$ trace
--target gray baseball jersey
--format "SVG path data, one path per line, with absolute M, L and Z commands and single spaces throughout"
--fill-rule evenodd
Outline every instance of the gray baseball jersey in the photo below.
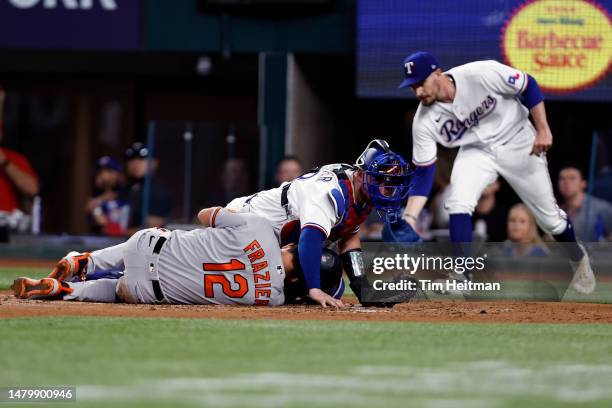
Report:
M 284 303 L 284 280 L 285 274 L 282 262 L 280 249 L 271 224 L 261 217 L 254 214 L 237 213 L 218 207 L 211 213 L 210 227 L 189 231 L 174 230 L 161 250 L 158 263 L 159 278 L 164 295 L 170 303 L 187 304 L 208 304 L 279 305 Z

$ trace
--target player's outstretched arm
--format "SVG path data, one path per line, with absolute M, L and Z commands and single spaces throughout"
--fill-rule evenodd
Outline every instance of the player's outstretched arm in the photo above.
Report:
M 425 166 L 416 166 L 410 181 L 409 197 L 403 216 L 404 220 L 414 229 L 416 228 L 416 222 L 421 211 L 425 205 L 432 187 L 436 168 L 435 163 Z
M 212 207 L 201 210 L 198 214 L 198 219 L 204 227 L 220 228 L 229 227 L 236 227 L 245 224 L 245 214 L 242 214 L 230 209 L 222 207 Z
M 427 202 L 428 197 L 424 196 L 410 196 L 407 202 L 403 215 L 404 220 L 413 228 L 416 228 L 416 222 L 420 213 L 424 207 Z
M 326 236 L 320 229 L 307 226 L 302 229 L 298 245 L 299 261 L 304 275 L 306 286 L 308 289 L 308 296 L 314 301 L 324 307 L 330 306 L 339 307 L 344 307 L 342 301 L 334 298 L 321 290 L 320 273 L 320 265 L 322 253 L 322 246 Z
M 221 207 L 210 207 L 212 208 L 207 208 L 203 209 L 199 212 L 197 217 L 202 226 L 206 227 L 210 227 L 211 225 L 211 218 L 214 211 L 220 208 Z
M 342 301 L 334 298 L 329 295 L 322 290 L 317 288 L 313 288 L 309 290 L 308 295 L 312 300 L 316 302 L 320 305 L 324 307 L 330 306 L 335 307 L 345 307 Z
M 544 104 L 544 96 L 535 78 L 530 75 L 526 74 L 526 79 L 527 83 L 524 89 L 520 95 L 521 101 L 529 110 L 533 120 L 536 131 L 536 138 L 531 153 L 537 155 L 545 152 L 551 148 L 553 141 L 552 134 L 547 121 L 546 112 Z
M 531 153 L 532 154 L 538 155 L 547 151 L 552 147 L 553 141 L 552 133 L 548 125 L 544 102 L 541 102 L 530 109 L 536 131 L 536 138 Z

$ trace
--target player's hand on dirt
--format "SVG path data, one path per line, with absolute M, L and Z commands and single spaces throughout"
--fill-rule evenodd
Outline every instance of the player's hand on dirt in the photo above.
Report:
M 532 149 L 531 154 L 535 155 L 539 155 L 549 150 L 552 146 L 553 142 L 553 138 L 550 129 L 546 129 L 544 130 L 539 130 L 536 135 L 535 141 Z
M 334 298 L 328 295 L 328 294 L 317 288 L 313 288 L 309 290 L 308 295 L 311 299 L 319 304 L 324 307 L 330 306 L 337 307 L 345 307 L 342 301 Z

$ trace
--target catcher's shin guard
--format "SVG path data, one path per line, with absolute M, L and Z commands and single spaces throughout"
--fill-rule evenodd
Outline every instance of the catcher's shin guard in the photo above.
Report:
M 61 299 L 66 294 L 72 293 L 72 290 L 67 283 L 51 278 L 43 278 L 39 280 L 31 279 L 25 277 L 21 277 L 14 280 L 14 281 L 11 287 L 15 297 L 23 299 Z
M 88 259 L 91 254 L 89 252 L 81 253 L 74 251 L 69 253 L 57 263 L 53 270 L 48 277 L 62 281 L 66 281 L 76 275 L 80 280 L 85 280 L 87 269 Z

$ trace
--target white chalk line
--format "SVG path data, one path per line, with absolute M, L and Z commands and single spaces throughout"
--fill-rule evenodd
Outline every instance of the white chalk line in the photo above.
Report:
M 477 362 L 453 363 L 438 367 L 392 366 L 388 365 L 372 366 L 358 366 L 344 375 L 302 374 L 279 372 L 262 372 L 221 377 L 172 378 L 146 381 L 118 386 L 85 385 L 77 387 L 77 398 L 81 401 L 127 401 L 178 402 L 197 405 L 282 407 L 292 405 L 331 406 L 378 406 L 382 403 L 388 406 L 410 401 L 412 406 L 431 407 L 469 407 L 473 408 L 501 406 L 511 397 L 543 398 L 559 402 L 591 402 L 612 399 L 612 388 L 610 384 L 612 365 L 564 364 L 553 364 L 539 367 L 522 365 L 505 361 L 486 360 Z

